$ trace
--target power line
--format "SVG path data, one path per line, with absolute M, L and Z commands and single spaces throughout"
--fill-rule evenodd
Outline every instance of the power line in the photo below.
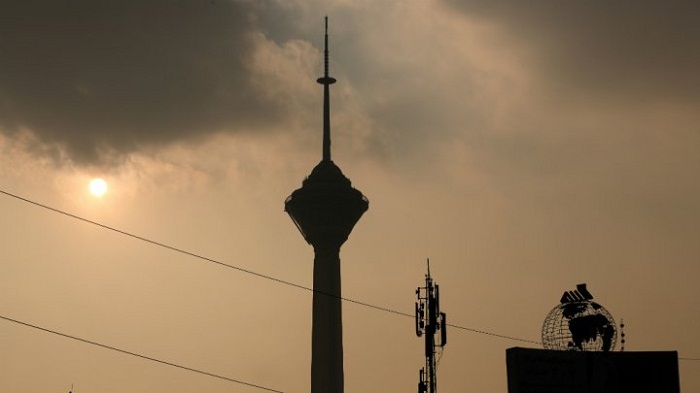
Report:
M 280 283 L 302 289 L 313 291 L 311 288 L 277 278 L 237 266 L 229 264 L 191 252 L 160 242 L 103 224 L 53 207 L 33 201 L 29 199 L 8 192 L 0 189 L 0 193 L 22 201 L 71 218 L 117 233 L 147 243 L 179 253 L 212 263 L 239 271 L 248 274 Z
M 412 314 L 407 313 L 349 298 L 344 297 L 318 290 L 299 284 L 274 277 L 237 266 L 225 263 L 215 259 L 211 258 L 138 235 L 122 230 L 73 214 L 20 196 L 1 189 L 0 193 L 5 195 L 30 204 L 83 222 L 153 245 L 163 248 L 224 267 L 261 278 L 296 288 L 329 296 L 338 298 L 344 301 L 380 311 L 402 316 L 413 318 Z M 486 331 L 452 324 L 447 325 L 457 329 L 504 339 L 540 345 L 537 341 L 499 334 Z
M 280 393 L 284 393 L 283 391 L 277 390 L 263 386 L 228 377 L 205 371 L 181 365 L 171 362 L 158 359 L 134 352 L 125 350 L 79 337 L 63 333 L 4 316 L 0 314 L 0 319 L 17 324 L 77 341 L 113 351 L 173 367 L 226 381 L 243 385 L 271 392 Z
M 462 330 L 469 331 L 475 333 L 501 338 L 510 340 L 524 342 L 539 345 L 541 345 L 542 342 L 510 336 L 494 333 L 487 331 L 470 328 L 452 324 L 448 323 L 447 326 Z
M 0 193 L 13 198 L 80 221 L 138 240 L 201 260 L 212 263 L 244 273 L 299 289 L 322 294 L 327 296 L 336 297 L 344 301 L 376 310 L 410 318 L 414 318 L 414 315 L 389 308 L 368 303 L 350 298 L 339 296 L 278 278 L 226 263 L 172 246 L 138 235 L 133 234 L 59 209 L 51 207 L 0 189 Z M 500 334 L 454 324 L 448 323 L 447 326 L 461 330 L 494 337 L 538 345 L 542 345 L 538 341 Z M 700 361 L 700 358 L 679 357 L 678 360 L 689 361 Z

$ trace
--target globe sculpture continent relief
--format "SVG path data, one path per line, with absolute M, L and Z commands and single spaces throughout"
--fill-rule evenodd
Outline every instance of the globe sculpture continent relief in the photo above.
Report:
M 592 300 L 592 296 L 586 289 L 585 284 L 579 284 L 576 291 L 565 292 L 560 303 L 551 310 L 545 319 L 542 329 L 542 342 L 545 349 L 581 351 L 609 351 L 614 350 L 617 339 L 617 330 L 615 322 L 611 314 L 602 306 Z

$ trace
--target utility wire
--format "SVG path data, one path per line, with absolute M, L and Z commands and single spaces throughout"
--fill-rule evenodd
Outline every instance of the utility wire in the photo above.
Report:
M 380 311 L 390 313 L 401 316 L 413 318 L 414 314 L 411 314 L 349 298 L 344 297 L 318 290 L 302 285 L 226 263 L 153 240 L 118 229 L 56 208 L 51 207 L 0 189 L 0 193 L 19 200 L 45 209 L 98 227 L 129 237 L 163 248 L 198 259 L 242 272 L 251 275 L 296 288 L 332 297 L 338 298 L 344 301 Z M 504 339 L 538 345 L 542 344 L 537 341 L 512 336 L 504 335 L 454 324 L 447 323 L 447 326 L 474 333 L 481 334 Z M 695 358 L 679 357 L 678 360 L 689 361 L 700 361 L 700 358 Z M 1 316 L 0 318 L 10 320 Z M 17 321 L 12 322 L 22 323 Z
M 43 204 L 31 200 L 8 192 L 0 189 L 0 193 L 5 195 L 28 203 L 36 206 L 80 221 L 129 237 L 163 248 L 186 255 L 248 274 L 305 290 L 314 291 L 311 288 L 277 278 L 240 267 L 232 265 L 169 245 L 121 230 L 62 210 Z
M 539 345 L 542 343 L 537 341 L 526 339 L 494 333 L 488 331 L 480 330 L 447 323 L 447 327 L 448 326 L 458 329 L 480 334 L 506 339 L 516 341 L 524 342 Z
M 284 393 L 283 391 L 277 390 L 263 386 L 228 377 L 197 369 L 158 359 L 134 352 L 121 349 L 90 340 L 67 334 L 28 323 L 4 316 L 0 314 L 0 319 L 17 324 L 77 341 L 113 351 L 173 367 L 226 381 L 243 385 L 271 392 L 280 393 Z
M 134 234 L 64 211 L 20 196 L 0 189 L 0 193 L 5 195 L 30 204 L 89 224 L 166 249 L 208 262 L 261 278 L 296 288 L 340 299 L 344 301 L 373 309 L 398 315 L 413 318 L 415 315 L 340 296 L 315 289 L 237 266 L 229 264 L 192 252 L 141 236 Z M 539 345 L 537 341 L 499 334 L 453 324 L 447 325 L 457 329 L 504 339 Z

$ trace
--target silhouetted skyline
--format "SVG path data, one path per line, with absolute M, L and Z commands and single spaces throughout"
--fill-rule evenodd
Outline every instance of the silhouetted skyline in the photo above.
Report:
M 438 371 L 441 391 L 506 392 L 505 349 L 515 346 L 537 346 L 543 321 L 564 290 L 586 281 L 611 314 L 626 321 L 626 350 L 678 350 L 681 358 L 700 358 L 699 264 L 700 182 L 699 47 L 699 2 L 550 2 L 433 0 L 420 2 L 283 1 L 77 2 L 18 1 L 3 8 L 0 33 L 0 189 L 99 222 L 206 257 L 307 288 L 313 286 L 311 250 L 294 228 L 280 204 L 321 159 L 321 88 L 316 82 L 324 63 L 320 26 L 326 14 L 332 22 L 330 69 L 339 82 L 332 86 L 333 161 L 373 203 L 342 250 L 343 296 L 412 315 L 413 291 L 424 273 L 426 257 L 441 286 L 441 305 L 453 323 L 468 329 L 453 329 Z M 1 195 L 0 315 L 158 358 L 293 393 L 310 391 L 311 345 L 310 292 L 125 237 Z M 67 391 L 74 382 L 74 392 L 212 393 L 255 390 L 0 321 L 0 392 Z M 423 343 L 415 337 L 412 317 L 343 302 L 345 391 L 415 391 L 418 366 L 423 363 Z M 698 361 L 679 361 L 683 392 L 700 391 Z M 101 198 L 86 189 L 93 178 L 103 178 L 110 187 Z

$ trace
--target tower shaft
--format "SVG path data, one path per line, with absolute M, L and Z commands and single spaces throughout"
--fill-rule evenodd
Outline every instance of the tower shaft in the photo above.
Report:
M 343 378 L 342 312 L 339 247 L 323 245 L 314 246 L 315 257 L 314 262 L 313 281 L 312 342 L 311 393 L 343 393 L 344 389 Z

